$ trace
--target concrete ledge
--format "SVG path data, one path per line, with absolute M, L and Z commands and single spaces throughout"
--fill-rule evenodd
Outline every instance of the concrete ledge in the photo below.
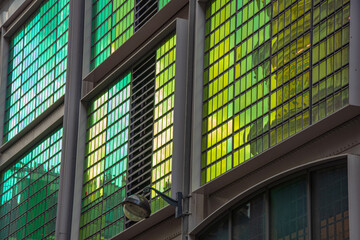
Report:
M 63 104 L 56 106 L 56 108 L 47 109 L 53 113 L 48 117 L 44 116 L 45 114 L 42 115 L 36 119 L 12 139 L 3 145 L 0 149 L 1 156 L 0 159 L 0 171 L 10 164 L 29 150 L 35 144 L 50 133 L 57 127 L 61 126 L 64 110 L 64 106 Z
M 114 240 L 131 239 L 138 235 L 163 221 L 167 218 L 174 216 L 175 212 L 175 207 L 169 205 L 151 215 L 148 219 L 145 219 L 139 222 L 110 239 Z M 151 239 L 150 237 L 147 239 Z
M 90 72 L 83 80 L 86 81 L 97 83 L 101 81 L 114 73 L 118 68 L 118 64 L 123 65 L 129 62 L 129 57 L 149 45 L 154 37 L 162 29 L 169 29 L 168 23 L 173 20 L 177 17 L 187 17 L 181 14 L 181 10 L 188 4 L 188 0 L 178 0 L 176 1 L 171 1 L 167 4 L 136 32 L 122 45 L 103 62 L 97 67 Z M 139 46 L 143 47 L 138 51 Z M 131 66 L 131 63 L 126 65 Z M 152 39 L 149 41 L 150 37 Z

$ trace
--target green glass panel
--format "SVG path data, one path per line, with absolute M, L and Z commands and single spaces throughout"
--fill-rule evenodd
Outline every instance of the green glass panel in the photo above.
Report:
M 109 0 L 99 1 L 93 0 L 93 14 L 92 23 L 91 46 L 91 60 L 90 65 L 92 69 L 96 67 L 115 51 L 128 39 L 132 36 L 134 32 L 133 28 L 134 20 L 134 1 L 128 0 L 123 1 L 115 0 Z
M 171 176 L 172 166 L 173 138 L 174 108 L 175 78 L 174 74 L 176 54 L 176 35 L 174 34 L 164 41 L 156 50 L 155 92 L 154 119 L 153 144 L 152 171 L 152 187 L 170 196 L 171 192 L 170 188 L 172 179 Z M 155 192 L 151 192 L 151 207 L 153 213 L 165 206 L 166 204 Z
M 225 166 L 236 166 L 266 150 L 270 146 L 274 146 L 284 140 L 348 104 L 349 47 L 350 2 L 324 0 L 316 2 L 312 13 L 311 0 L 293 1 L 278 0 L 274 1 L 226 1 L 212 0 L 207 6 L 207 13 L 205 25 L 212 26 L 207 29 L 205 36 L 204 63 L 204 77 L 203 120 L 204 124 L 202 130 L 204 142 L 202 148 L 201 183 L 206 183 L 223 173 L 223 160 L 233 161 Z M 229 65 L 223 66 L 223 40 L 232 35 L 235 39 L 229 50 L 233 55 L 229 55 Z M 226 19 L 218 16 L 230 5 L 234 10 L 228 15 L 235 24 L 229 32 L 221 31 L 222 26 L 226 26 Z M 218 147 L 222 149 L 225 139 L 233 137 L 232 149 L 225 154 L 219 153 Z M 234 114 L 219 122 L 225 108 L 230 109 Z M 224 94 L 231 96 L 226 102 L 223 97 Z M 235 69 L 230 73 L 227 68 Z
M 111 227 L 116 225 L 119 229 L 123 229 L 124 216 L 122 210 L 120 210 L 120 203 L 119 199 L 125 199 L 126 174 L 128 149 L 128 128 L 130 119 L 130 84 L 131 74 L 128 73 L 113 84 L 91 102 L 88 109 L 88 118 L 86 140 L 87 138 L 82 197 L 82 208 L 80 228 L 80 239 L 88 238 L 97 232 L 102 232 L 104 237 L 108 238 L 112 237 L 113 232 L 107 232 Z
M 2 227 L 9 228 L 10 232 L 4 233 L 3 231 L 1 236 L 5 239 L 13 237 L 13 233 L 17 232 L 18 237 L 28 239 L 34 238 L 38 239 L 55 236 L 55 225 L 49 226 L 45 233 L 41 227 L 45 225 L 50 221 L 56 218 L 58 183 L 60 175 L 60 167 L 62 143 L 62 129 L 59 129 L 34 147 L 24 155 L 0 173 L 0 187 L 1 191 L 0 196 L 1 200 L 0 207 L 0 223 Z M 50 214 L 47 206 L 51 201 L 52 210 Z
M 9 44 L 8 74 L 7 85 L 7 95 L 5 115 L 4 134 L 3 138 L 5 142 L 11 139 L 55 102 L 65 94 L 65 79 L 67 63 L 68 20 L 69 12 L 69 0 L 57 1 L 53 1 L 47 0 L 30 17 L 10 39 Z

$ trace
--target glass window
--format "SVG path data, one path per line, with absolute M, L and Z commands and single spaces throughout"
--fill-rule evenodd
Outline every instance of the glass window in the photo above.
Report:
M 228 214 L 220 220 L 210 224 L 205 230 L 197 239 L 246 240 L 254 240 L 269 239 L 276 240 L 297 239 L 301 240 L 309 239 L 310 227 L 313 239 L 338 239 L 345 240 L 349 239 L 349 220 L 348 197 L 347 166 L 340 166 L 324 168 L 320 170 L 310 170 L 307 174 L 295 179 L 286 180 L 278 185 L 265 190 L 241 205 L 228 210 Z M 311 217 L 312 225 L 309 227 L 308 218 Z M 312 207 L 309 209 L 308 203 L 312 201 Z M 308 191 L 308 184 L 312 191 Z M 266 227 L 268 224 L 269 227 L 268 232 Z
M 306 180 L 302 178 L 281 185 L 276 187 L 270 191 L 270 216 L 271 239 L 304 239 L 308 238 L 307 208 L 307 201 Z
M 65 80 L 67 64 L 67 53 L 69 4 L 69 0 L 57 1 L 52 1 L 48 0 L 43 3 L 17 31 L 9 40 L 9 50 L 6 103 L 4 134 L 3 139 L 5 143 L 12 138 L 65 94 Z
M 204 122 L 212 122 L 208 125 L 204 124 L 202 129 L 203 145 L 203 157 L 206 161 L 201 170 L 201 184 L 204 184 L 221 175 L 224 171 L 213 171 L 217 164 L 229 158 L 233 159 L 230 169 L 252 158 L 266 150 L 263 146 L 272 146 L 276 145 L 348 104 L 348 83 L 347 79 L 339 88 L 330 88 L 319 98 L 304 101 L 303 96 L 316 91 L 317 83 L 333 77 L 336 73 L 344 71 L 344 75 L 348 76 L 349 48 L 349 1 L 336 1 L 336 12 L 333 8 L 335 0 L 320 0 L 315 2 L 308 0 L 295 1 L 285 0 L 270 1 L 250 0 L 231 0 L 227 1 L 213 0 L 207 5 L 204 59 L 204 81 L 203 86 L 205 98 L 203 98 L 204 109 L 202 117 Z M 230 138 L 237 143 L 225 154 L 205 154 L 209 151 L 217 152 L 217 148 Z M 234 106 L 233 114 L 222 121 L 214 120 L 214 115 L 225 107 Z M 245 129 L 252 128 L 258 119 L 269 119 L 271 122 L 264 122 L 263 131 L 256 136 Z M 262 84 L 271 91 L 258 96 L 250 89 L 257 84 Z M 221 134 L 222 125 L 227 122 L 240 127 L 230 129 L 229 134 Z M 297 79 L 305 78 L 312 75 L 309 83 L 300 88 L 294 86 Z M 225 32 L 221 30 L 229 21 L 235 23 L 229 31 Z M 233 45 L 224 49 L 224 43 L 228 38 L 235 39 Z M 233 98 L 222 102 L 225 88 Z M 263 111 L 256 110 L 254 105 L 265 101 L 269 104 L 263 104 Z M 229 8 L 233 10 L 225 17 L 220 17 L 222 12 Z M 219 81 L 224 82 L 223 88 L 212 87 Z M 262 140 L 267 140 L 262 146 L 254 143 Z M 243 130 L 245 136 L 239 141 L 238 136 Z M 265 131 L 266 124 L 270 124 L 270 128 Z M 244 124 L 240 124 L 240 119 L 245 119 Z M 231 78 L 235 81 L 225 81 Z M 212 159 L 205 159 L 210 155 Z M 314 10 L 312 14 L 312 3 Z
M 345 168 L 340 168 L 327 170 L 317 171 L 313 176 L 312 184 L 313 202 L 313 233 L 315 239 L 349 239 L 349 221 L 348 198 L 347 169 Z
M 232 216 L 232 240 L 244 240 L 246 239 L 251 240 L 260 240 L 265 239 L 266 234 L 265 229 L 265 202 L 264 195 L 261 195 L 251 200 L 247 203 L 242 205 L 233 211 Z
M 125 197 L 139 192 L 146 186 L 150 186 L 168 195 L 171 195 L 174 107 L 175 80 L 176 34 L 171 34 L 150 54 L 119 79 L 90 102 L 88 112 L 87 136 L 82 198 L 82 210 L 80 234 L 80 239 L 92 238 L 97 235 L 102 238 L 108 239 L 133 224 L 125 219 L 121 206 L 121 202 Z M 167 205 L 154 191 L 148 196 L 151 200 L 151 209 L 153 213 Z
M 222 240 L 229 239 L 229 219 L 227 215 L 226 217 L 225 217 L 211 226 L 211 228 L 207 230 L 207 232 L 199 237 L 199 240 Z
M 54 238 L 55 232 L 55 226 L 59 184 L 62 142 L 62 129 L 59 129 L 29 151 L 21 158 L 16 161 L 6 169 L 0 173 L 0 200 L 0 239 L 39 239 Z

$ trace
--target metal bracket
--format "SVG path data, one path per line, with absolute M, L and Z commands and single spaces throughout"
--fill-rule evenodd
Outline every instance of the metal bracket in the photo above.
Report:
M 154 188 L 148 186 L 143 189 L 144 194 L 145 193 L 147 193 L 151 190 L 155 191 L 158 195 L 168 203 L 171 205 L 176 207 L 175 218 L 179 218 L 179 217 L 183 216 L 182 209 L 182 198 L 183 200 L 182 192 L 177 192 L 176 195 L 176 200 L 168 196 Z

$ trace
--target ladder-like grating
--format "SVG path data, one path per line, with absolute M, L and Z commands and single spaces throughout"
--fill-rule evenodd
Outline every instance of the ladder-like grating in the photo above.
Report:
M 133 69 L 133 78 L 131 87 L 132 91 L 131 104 L 130 134 L 129 139 L 129 147 L 128 173 L 127 196 L 142 192 L 143 188 L 151 185 L 151 174 L 152 152 L 153 123 L 155 75 L 155 56 L 151 56 Z M 126 225 L 129 227 L 131 223 L 129 221 Z
M 135 31 L 137 31 L 143 25 L 157 12 L 158 8 L 158 4 L 157 0 L 136 0 L 135 11 Z

